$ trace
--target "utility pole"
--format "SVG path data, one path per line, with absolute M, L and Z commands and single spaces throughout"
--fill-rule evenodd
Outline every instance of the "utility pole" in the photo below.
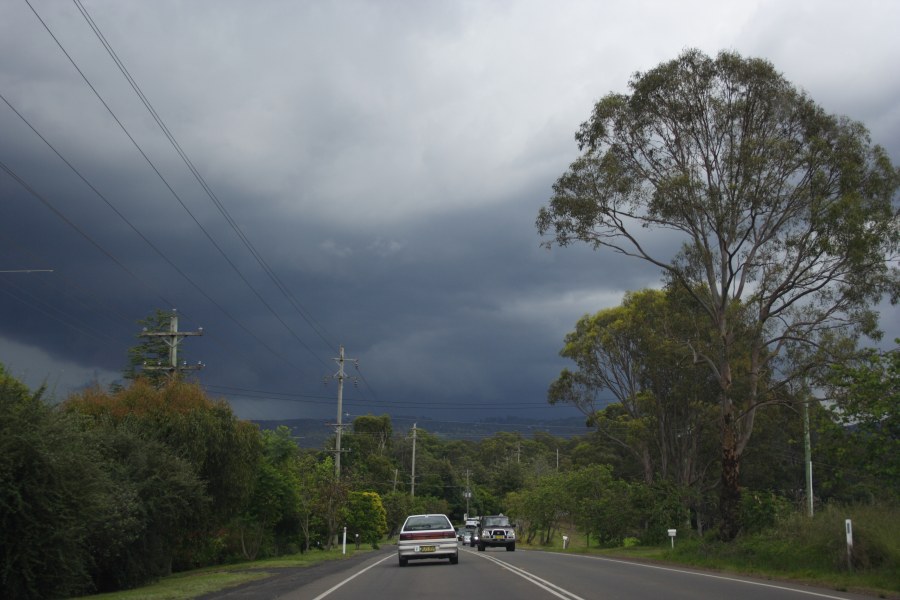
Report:
M 178 329 L 178 318 L 177 311 L 173 309 L 170 319 L 170 327 L 168 331 L 158 332 L 143 331 L 140 337 L 157 337 L 162 338 L 163 342 L 169 347 L 169 365 L 143 365 L 143 370 L 160 370 L 167 371 L 170 379 L 176 379 L 178 375 L 181 371 L 202 369 L 205 365 L 200 361 L 196 365 L 178 364 L 178 346 L 185 337 L 192 336 L 199 336 L 203 335 L 202 327 L 197 330 L 192 332 L 188 331 L 180 332 Z
M 343 383 L 346 376 L 344 369 L 345 360 L 352 360 L 358 368 L 358 359 L 345 359 L 344 352 L 344 348 L 341 344 L 339 348 L 339 357 L 333 359 L 338 363 L 339 367 L 337 373 L 332 377 L 338 380 L 337 405 L 336 440 L 335 445 L 335 477 L 339 480 L 341 469 L 341 454 L 342 418 L 343 414 L 342 409 L 342 405 Z M 356 386 L 356 380 L 354 377 L 354 383 Z
M 413 428 L 412 460 L 411 477 L 411 497 L 415 497 L 415 472 L 416 450 L 416 446 L 417 430 L 416 423 L 414 423 Z
M 804 441 L 805 463 L 806 467 L 805 471 L 806 479 L 807 511 L 809 517 L 813 517 L 814 511 L 813 486 L 812 473 L 811 446 L 809 412 L 809 402 L 805 400 L 803 405 Z
M 470 499 L 472 495 L 470 489 L 469 481 L 470 471 L 468 468 L 466 471 L 466 488 L 464 493 L 466 500 L 466 518 L 469 514 L 469 505 Z

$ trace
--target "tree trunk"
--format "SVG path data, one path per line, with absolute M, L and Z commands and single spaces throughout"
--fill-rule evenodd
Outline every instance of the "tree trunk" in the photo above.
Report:
M 725 541 L 731 541 L 736 537 L 741 528 L 740 517 L 740 489 L 739 485 L 740 459 L 732 406 L 723 406 L 722 439 L 722 465 L 720 499 L 720 509 L 721 521 L 719 529 L 719 537 Z
M 655 476 L 655 470 L 651 454 L 648 448 L 645 445 L 641 450 L 641 457 L 644 473 L 644 482 L 649 485 L 653 483 Z

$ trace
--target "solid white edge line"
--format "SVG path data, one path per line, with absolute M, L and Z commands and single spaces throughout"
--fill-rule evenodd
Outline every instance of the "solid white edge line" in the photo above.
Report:
M 688 570 L 636 562 L 627 561 L 594 556 L 588 556 L 577 554 L 570 554 L 556 553 L 561 555 L 615 563 L 667 571 L 740 583 L 788 591 L 834 600 L 848 600 L 847 596 L 834 596 L 817 592 L 744 579 L 734 577 L 724 576 Z
M 583 598 L 563 588 L 541 578 L 525 570 L 485 554 L 478 554 L 468 551 L 468 553 L 473 554 L 481 558 L 491 561 L 514 574 L 547 591 L 557 597 L 566 600 L 584 600 Z
M 386 560 L 392 558 L 393 554 L 388 554 L 388 555 L 365 568 L 355 573 L 314 598 L 313 600 L 321 600 L 350 581 Z

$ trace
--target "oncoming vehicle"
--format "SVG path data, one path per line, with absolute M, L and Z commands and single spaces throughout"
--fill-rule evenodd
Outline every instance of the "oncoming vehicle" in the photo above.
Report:
M 471 545 L 472 537 L 474 529 L 466 529 L 464 528 L 460 536 L 459 535 L 459 540 L 465 545 Z
M 478 539 L 478 526 L 480 517 L 476 516 L 470 516 L 466 515 L 465 518 L 463 543 L 472 547 L 475 547 Z
M 457 532 L 447 516 L 443 514 L 428 514 L 426 515 L 414 515 L 408 516 L 400 531 L 398 546 L 398 557 L 400 567 L 406 566 L 409 560 L 434 559 L 448 558 L 451 564 L 458 564 L 458 553 Z
M 481 517 L 479 531 L 479 538 L 477 544 L 479 551 L 484 551 L 485 547 L 490 546 L 504 546 L 507 551 L 514 551 L 516 538 L 514 527 L 510 522 L 508 517 L 502 514 L 498 515 Z

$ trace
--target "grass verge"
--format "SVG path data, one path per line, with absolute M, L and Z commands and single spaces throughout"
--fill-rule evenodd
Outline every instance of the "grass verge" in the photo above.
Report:
M 281 568 L 307 567 L 329 560 L 342 560 L 352 555 L 372 551 L 368 549 L 352 550 L 348 547 L 346 556 L 340 550 L 322 551 L 315 550 L 305 553 L 258 561 L 215 566 L 179 573 L 166 577 L 151 585 L 131 590 L 82 597 L 82 598 L 102 600 L 186 600 L 246 583 L 268 577 Z
M 762 578 L 792 581 L 840 591 L 851 591 L 870 594 L 878 597 L 900 599 L 900 510 L 895 507 L 873 506 L 829 506 L 811 518 L 801 514 L 794 514 L 779 521 L 775 527 L 758 532 L 741 535 L 735 541 L 728 543 L 718 541 L 712 536 L 699 537 L 680 533 L 673 548 L 668 540 L 658 546 L 636 546 L 612 548 L 587 547 L 583 536 L 571 535 L 569 549 L 563 550 L 561 540 L 535 549 L 592 554 L 661 562 Z M 844 521 L 848 518 L 852 519 L 854 544 L 848 563 Z

